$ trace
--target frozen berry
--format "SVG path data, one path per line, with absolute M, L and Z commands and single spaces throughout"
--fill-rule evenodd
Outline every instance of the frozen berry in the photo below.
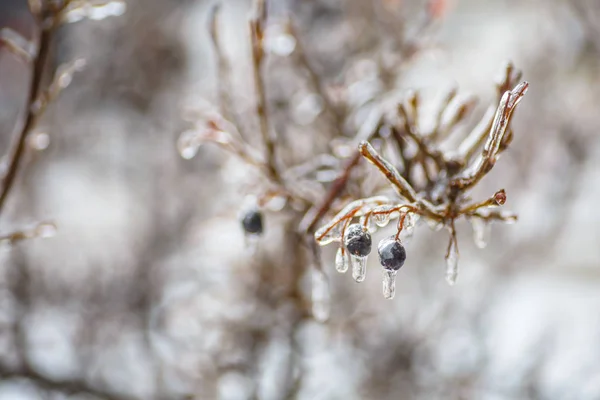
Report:
M 396 240 L 394 236 L 381 240 L 378 246 L 378 251 L 381 265 L 388 270 L 397 271 L 403 266 L 406 259 L 406 252 L 404 247 L 399 240 Z
M 246 233 L 251 234 L 259 235 L 263 233 L 263 224 L 262 215 L 260 211 L 256 210 L 249 210 L 244 216 L 242 220 L 242 224 L 243 228 Z
M 371 236 L 365 227 L 360 224 L 351 224 L 347 229 L 345 233 L 344 242 L 346 248 L 350 254 L 359 257 L 366 257 L 371 251 L 371 247 L 372 243 Z

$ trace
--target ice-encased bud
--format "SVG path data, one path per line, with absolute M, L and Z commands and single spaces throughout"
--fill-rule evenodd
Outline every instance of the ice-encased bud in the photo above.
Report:
M 367 229 L 366 229 L 360 224 L 351 224 L 347 229 L 344 236 L 344 244 L 349 253 L 354 256 L 359 257 L 366 257 L 371 251 L 372 242 L 371 237 Z
M 400 240 L 396 240 L 394 236 L 381 240 L 378 246 L 379 259 L 381 264 L 386 270 L 397 271 L 403 266 L 406 259 L 406 251 Z

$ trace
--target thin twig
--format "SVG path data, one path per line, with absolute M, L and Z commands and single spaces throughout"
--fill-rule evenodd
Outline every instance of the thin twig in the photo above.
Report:
M 0 363 L 0 378 L 4 381 L 12 379 L 26 379 L 31 381 L 43 389 L 60 392 L 65 395 L 82 394 L 90 395 L 101 399 L 110 400 L 137 400 L 137 398 L 122 394 L 118 395 L 101 389 L 95 388 L 80 380 L 56 380 L 41 374 L 32 369 L 27 367 L 21 370 L 14 371 L 6 366 Z
M 234 108 L 233 100 L 231 95 L 233 93 L 231 82 L 231 66 L 221 46 L 218 26 L 219 24 L 222 9 L 220 3 L 214 5 L 210 12 L 209 23 L 209 30 L 212 44 L 217 59 L 218 81 L 218 95 L 221 112 L 225 118 L 234 124 L 242 137 L 246 138 L 244 131 L 244 125 L 240 122 L 239 117 Z
M 410 202 L 414 202 L 417 200 L 417 196 L 416 192 L 413 188 L 400 174 L 394 166 L 380 156 L 377 152 L 368 142 L 364 141 L 359 146 L 359 150 L 362 155 L 373 164 L 385 175 L 388 180 L 397 190 L 401 196 L 405 198 Z
M 271 135 L 267 109 L 266 108 L 266 99 L 265 84 L 263 74 L 264 59 L 265 55 L 263 43 L 264 35 L 264 26 L 266 22 L 267 14 L 265 0 L 257 0 L 255 3 L 256 6 L 255 15 L 249 22 L 252 45 L 252 55 L 254 79 L 257 97 L 256 102 L 256 111 L 259 118 L 260 129 L 266 154 L 266 163 L 270 178 L 277 183 L 281 183 L 282 180 L 276 164 L 276 149 L 275 142 Z
M 2 180 L 0 192 L 0 213 L 2 212 L 9 194 L 14 186 L 15 181 L 26 147 L 26 139 L 30 131 L 35 127 L 41 111 L 34 106 L 42 91 L 41 85 L 48 58 L 50 46 L 56 27 L 54 23 L 47 27 L 40 26 L 40 32 L 38 42 L 38 49 L 35 57 L 26 107 L 26 114 L 25 121 L 21 129 L 14 139 L 14 143 L 9 158 L 7 171 Z

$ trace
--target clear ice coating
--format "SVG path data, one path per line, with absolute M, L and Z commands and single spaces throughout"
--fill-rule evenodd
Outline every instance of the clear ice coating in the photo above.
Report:
M 315 237 L 319 245 L 322 246 L 338 241 L 338 242 L 342 240 L 341 233 L 340 228 L 339 230 L 339 225 L 334 227 L 330 229 L 330 225 L 327 225 L 318 230 L 315 234 Z
M 407 213 L 405 217 L 402 230 L 400 236 L 401 241 L 405 244 L 409 243 L 412 238 L 414 233 L 414 229 L 419 218 L 419 216 L 413 213 Z
M 373 220 L 372 215 L 368 216 L 370 217 L 364 216 L 363 215 L 360 219 L 360 224 L 366 227 L 369 233 L 373 233 L 377 230 L 377 226 L 374 222 L 374 218 Z
M 474 241 L 477 247 L 482 249 L 486 247 L 489 240 L 491 229 L 491 224 L 483 219 L 475 217 L 470 220 L 473 230 L 474 237 Z
M 458 261 L 459 257 L 457 244 L 455 240 L 452 240 L 449 251 L 448 255 L 446 258 L 446 280 L 449 285 L 453 286 L 456 281 L 458 273 Z
M 63 21 L 69 23 L 77 22 L 85 18 L 88 18 L 94 20 L 100 20 L 112 16 L 119 16 L 125 13 L 126 9 L 126 3 L 122 0 L 109 1 L 99 2 L 97 5 L 90 2 L 85 2 L 70 9 L 62 15 Z
M 366 275 L 366 267 L 367 257 L 350 256 L 352 264 L 352 276 L 356 282 L 364 282 Z
M 342 247 L 340 247 L 337 252 L 336 254 L 335 263 L 336 270 L 341 273 L 343 273 L 347 272 L 348 268 L 348 258 L 346 254 L 345 255 Z
M 393 299 L 395 295 L 395 282 L 397 271 L 392 270 L 384 269 L 383 274 L 383 294 L 386 299 Z
M 313 267 L 312 270 L 312 314 L 315 319 L 320 322 L 324 322 L 329 319 L 330 311 L 330 293 L 328 280 L 323 271 Z

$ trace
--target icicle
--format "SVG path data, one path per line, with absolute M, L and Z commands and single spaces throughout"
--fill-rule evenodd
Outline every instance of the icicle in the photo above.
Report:
M 330 311 L 330 293 L 328 280 L 324 272 L 313 267 L 312 270 L 312 314 L 315 319 L 320 322 L 324 322 L 329 319 Z
M 486 247 L 489 240 L 491 229 L 491 223 L 484 220 L 484 219 L 474 217 L 470 219 L 473 230 L 474 236 L 474 241 L 477 247 L 482 249 Z
M 337 252 L 336 254 L 335 263 L 336 270 L 341 273 L 343 273 L 347 272 L 348 268 L 348 259 L 342 247 L 340 247 Z
M 383 294 L 386 299 L 393 299 L 395 295 L 395 282 L 397 271 L 392 270 L 384 269 L 383 278 Z
M 456 281 L 458 273 L 458 261 L 459 257 L 458 248 L 455 240 L 452 240 L 449 251 L 448 255 L 446 258 L 446 279 L 449 285 L 453 286 Z
M 351 256 L 352 266 L 352 276 L 356 282 L 364 282 L 366 275 L 366 267 L 367 257 L 363 257 Z

